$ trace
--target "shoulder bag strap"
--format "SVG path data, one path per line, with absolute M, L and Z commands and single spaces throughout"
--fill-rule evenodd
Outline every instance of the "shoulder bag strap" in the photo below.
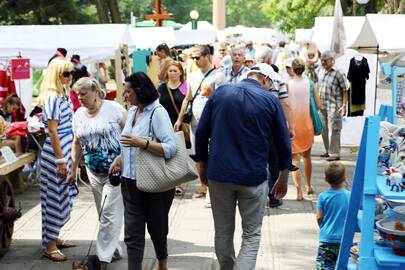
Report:
M 207 78 L 210 73 L 214 70 L 216 69 L 214 68 L 213 68 L 207 72 L 201 81 L 198 88 L 191 101 L 192 102 L 193 102 L 197 95 L 200 93 L 202 84 L 205 79 L 206 78 Z
M 175 108 L 176 111 L 179 116 L 179 111 L 175 103 L 174 98 L 171 92 L 171 91 L 168 86 L 166 82 L 166 87 L 172 103 L 174 108 Z
M 157 108 L 162 107 L 160 106 L 156 106 L 151 113 L 150 118 L 149 125 L 149 129 L 148 134 L 150 138 L 153 138 L 152 133 L 153 128 L 152 125 L 152 120 L 154 113 L 155 112 Z

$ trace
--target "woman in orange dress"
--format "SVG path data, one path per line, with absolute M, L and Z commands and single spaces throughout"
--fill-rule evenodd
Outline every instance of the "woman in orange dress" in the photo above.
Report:
M 304 161 L 304 174 L 306 181 L 306 191 L 307 195 L 313 193 L 311 185 L 312 164 L 311 159 L 311 149 L 314 142 L 314 132 L 313 123 L 310 111 L 310 90 L 312 85 L 316 104 L 318 109 L 320 102 L 318 92 L 315 86 L 303 73 L 305 70 L 305 62 L 301 59 L 298 58 L 292 61 L 292 68 L 294 72 L 294 78 L 288 82 L 287 86 L 289 94 L 289 100 L 295 125 L 294 129 L 295 135 L 291 141 L 292 147 L 292 157 L 294 165 L 300 168 L 301 155 Z M 291 173 L 297 190 L 297 200 L 299 201 L 303 200 L 303 194 L 301 186 L 301 170 Z

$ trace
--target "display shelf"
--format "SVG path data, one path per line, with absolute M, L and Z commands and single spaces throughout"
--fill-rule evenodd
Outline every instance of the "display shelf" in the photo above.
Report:
M 390 186 L 386 185 L 386 182 L 387 176 L 383 175 L 377 175 L 376 183 L 377 185 L 377 189 L 380 195 L 384 196 L 385 199 L 396 200 L 404 200 L 405 198 L 405 191 L 399 192 L 389 190 L 392 188 Z
M 380 116 L 370 116 L 366 118 L 361 143 L 355 169 L 349 207 L 346 218 L 341 244 L 340 251 L 336 267 L 337 270 L 355 269 L 362 270 L 405 270 L 405 256 L 400 256 L 393 253 L 391 247 L 384 247 L 375 243 L 375 216 L 376 202 L 375 198 L 380 195 L 384 196 L 384 199 L 395 200 L 405 200 L 405 192 L 399 192 L 391 191 L 389 186 L 386 185 L 387 176 L 376 174 L 377 170 L 377 163 L 379 136 L 380 120 Z M 350 250 L 353 243 L 354 236 L 360 229 L 360 235 L 358 265 L 349 264 Z
M 391 247 L 384 247 L 380 245 L 376 244 L 374 244 L 374 254 L 377 264 L 384 267 L 394 267 L 400 269 L 405 269 L 405 256 L 401 256 L 394 254 Z

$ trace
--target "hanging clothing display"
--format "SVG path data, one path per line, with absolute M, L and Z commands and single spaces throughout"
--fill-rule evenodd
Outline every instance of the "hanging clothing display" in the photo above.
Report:
M 349 103 L 349 116 L 359 116 L 363 115 L 365 109 L 366 91 L 365 92 L 366 86 L 366 80 L 369 79 L 369 75 L 370 71 L 368 63 L 366 57 L 354 57 L 350 60 L 350 64 L 347 78 L 350 83 L 350 87 L 349 96 L 350 94 Z
M 2 69 L 0 69 L 0 103 L 9 95 L 17 92 L 15 86 L 14 81 L 12 81 L 10 76 L 8 75 L 6 70 Z

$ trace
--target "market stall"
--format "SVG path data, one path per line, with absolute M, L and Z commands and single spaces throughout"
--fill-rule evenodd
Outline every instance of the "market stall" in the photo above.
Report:
M 3 64 L 7 66 L 8 61 L 16 57 L 19 53 L 25 58 L 30 59 L 31 68 L 45 69 L 51 56 L 55 53 L 56 49 L 62 47 L 67 49 L 69 59 L 72 54 L 77 54 L 81 56 L 81 62 L 85 65 L 116 58 L 123 44 L 128 45 L 128 53 L 132 53 L 135 48 L 135 45 L 130 35 L 127 24 L 93 24 L 89 25 L 22 25 L 0 26 L 0 58 Z M 29 80 L 22 80 L 16 86 L 20 88 L 17 92 L 21 94 L 21 99 L 28 113 L 30 111 L 32 100 L 32 82 Z

